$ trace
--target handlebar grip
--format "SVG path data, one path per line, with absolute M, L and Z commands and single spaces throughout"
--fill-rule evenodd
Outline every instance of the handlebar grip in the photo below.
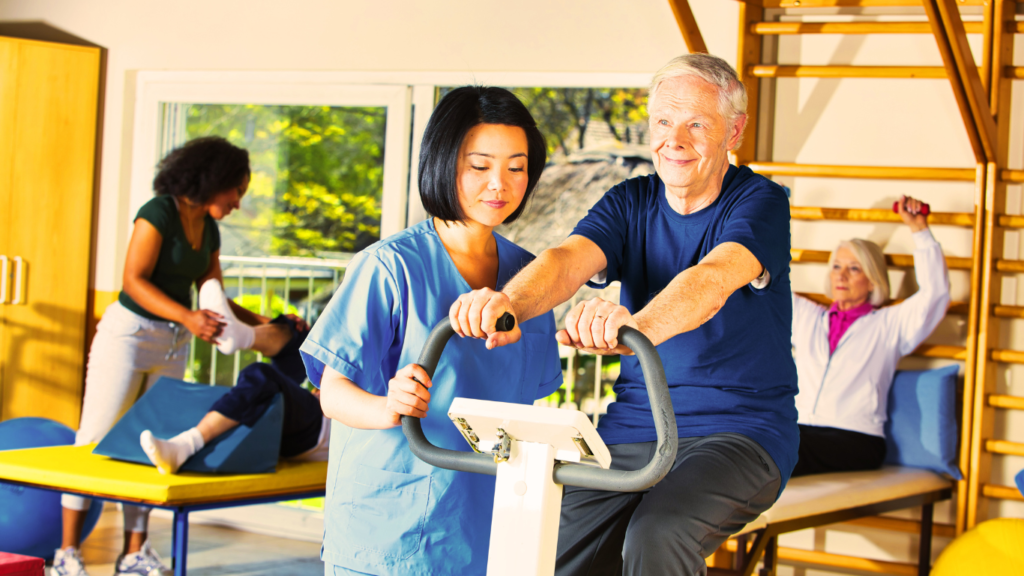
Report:
M 555 482 L 562 484 L 602 490 L 627 492 L 644 490 L 660 481 L 670 470 L 675 460 L 678 442 L 676 419 L 661 361 L 654 345 L 640 332 L 624 325 L 619 332 L 619 340 L 636 354 L 644 377 L 654 419 L 658 446 L 650 462 L 640 470 L 628 471 L 603 469 L 577 464 L 566 463 L 556 464 L 553 475 Z M 403 415 L 401 419 L 403 431 L 414 454 L 427 463 L 442 468 L 493 475 L 497 474 L 497 465 L 490 456 L 441 448 L 432 444 L 424 435 L 419 418 Z M 430 334 L 417 362 L 432 379 L 443 350 L 454 331 L 447 318 L 437 324 Z
M 930 213 L 930 204 L 922 204 L 920 215 L 921 214 L 927 217 Z M 895 214 L 899 212 L 899 201 L 895 201 L 892 210 Z

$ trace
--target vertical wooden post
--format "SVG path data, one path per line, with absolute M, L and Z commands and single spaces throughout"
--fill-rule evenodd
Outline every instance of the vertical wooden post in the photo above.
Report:
M 760 80 L 749 72 L 750 67 L 760 64 L 762 53 L 762 37 L 752 32 L 752 25 L 763 20 L 765 11 L 763 7 L 741 1 L 739 8 L 739 17 L 738 52 L 736 68 L 739 79 L 745 86 L 748 100 L 746 129 L 742 145 L 735 152 L 736 165 L 745 165 L 757 160 L 757 134 L 759 114 L 760 89 Z
M 985 442 L 993 436 L 995 409 L 987 405 L 987 395 L 996 390 L 996 363 L 989 360 L 989 350 L 998 346 L 999 320 L 991 315 L 992 306 L 1000 303 L 1001 276 L 992 265 L 995 259 L 1001 257 L 1003 249 L 1003 231 L 996 228 L 999 216 L 1005 212 L 1006 185 L 998 179 L 999 171 L 1007 165 L 1009 144 L 1011 80 L 1002 78 L 1003 67 L 1012 62 L 1014 34 L 1010 26 L 1014 19 L 1016 3 L 1012 0 L 996 0 L 985 16 L 991 25 L 986 25 L 984 42 L 988 47 L 985 55 L 988 59 L 986 87 L 989 107 L 994 112 L 995 130 L 995 154 L 986 165 L 984 240 L 982 248 L 983 274 L 978 288 L 981 298 L 977 345 L 978 364 L 971 403 L 971 415 L 969 421 L 965 419 L 964 426 L 969 426 L 969 459 L 964 470 L 967 478 L 965 511 L 961 512 L 958 505 L 957 528 L 959 532 L 972 527 L 985 518 L 981 488 L 990 479 L 992 455 L 984 450 Z

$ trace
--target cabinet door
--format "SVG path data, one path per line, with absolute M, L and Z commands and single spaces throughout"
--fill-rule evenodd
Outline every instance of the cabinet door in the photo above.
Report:
M 12 295 L 20 301 L 2 306 L 5 319 L 2 352 L 5 364 L 0 419 L 27 416 L 47 417 L 77 428 L 80 413 L 84 374 L 86 307 L 90 266 L 100 49 L 31 41 L 18 41 L 14 121 L 10 128 L 13 132 L 12 170 L 8 197 L 10 221 L 6 254 L 13 260 Z
M 7 331 L 5 323 L 5 308 L 11 297 L 9 290 L 10 286 L 9 271 L 10 258 L 8 242 L 11 224 L 10 217 L 10 192 L 13 162 L 13 129 L 15 114 L 15 95 L 19 42 L 0 37 L 0 350 L 3 350 L 4 335 Z M 7 359 L 0 352 L 0 413 L 1 415 L 5 396 L 5 378 Z

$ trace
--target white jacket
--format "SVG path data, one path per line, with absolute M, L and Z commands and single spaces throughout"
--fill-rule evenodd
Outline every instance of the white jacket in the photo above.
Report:
M 839 428 L 882 437 L 887 414 L 888 395 L 899 360 L 910 353 L 928 337 L 945 315 L 949 300 L 949 284 L 942 250 L 929 229 L 913 234 L 915 271 L 920 290 L 900 304 L 877 309 L 856 320 L 841 338 L 831 359 L 829 353 L 829 316 L 827 308 L 794 294 L 793 327 L 792 339 L 799 381 L 799 392 L 796 398 L 799 424 Z

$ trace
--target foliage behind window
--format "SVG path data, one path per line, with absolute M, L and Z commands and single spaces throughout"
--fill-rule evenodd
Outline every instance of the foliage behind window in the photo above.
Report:
M 189 106 L 186 118 L 188 139 L 209 135 L 220 135 L 237 145 L 248 149 L 252 160 L 253 180 L 239 212 L 220 223 L 226 254 L 252 255 L 313 256 L 336 252 L 356 252 L 379 239 L 386 112 L 384 108 L 368 107 L 238 105 L 193 105 Z

